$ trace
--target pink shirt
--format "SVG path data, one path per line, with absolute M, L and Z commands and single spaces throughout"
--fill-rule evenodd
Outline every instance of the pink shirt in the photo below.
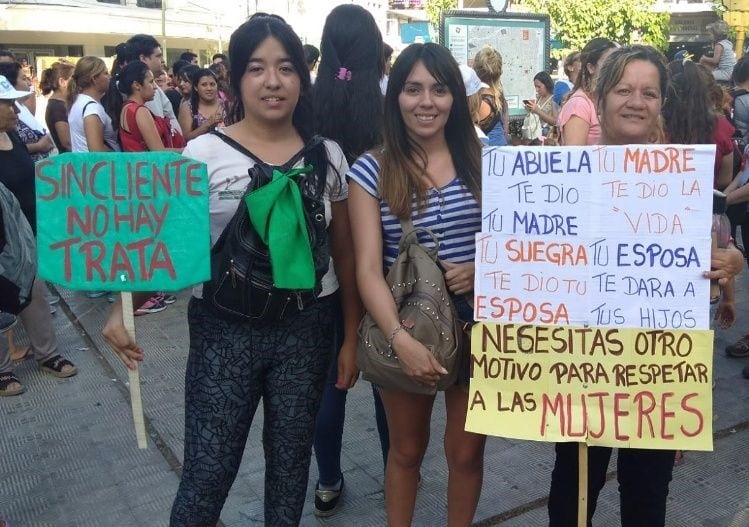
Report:
M 595 105 L 591 99 L 581 90 L 576 90 L 562 106 L 558 118 L 559 125 L 562 130 L 571 117 L 576 116 L 589 124 L 587 140 L 587 145 L 593 145 L 598 144 L 601 136 L 601 130 Z

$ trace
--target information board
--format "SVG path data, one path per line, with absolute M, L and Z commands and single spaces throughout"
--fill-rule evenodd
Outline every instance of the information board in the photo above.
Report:
M 476 53 L 485 45 L 490 45 L 499 51 L 503 59 L 503 71 L 501 80 L 509 109 L 510 117 L 524 117 L 527 113 L 521 101 L 537 99 L 532 79 L 537 73 L 548 69 L 550 48 L 549 25 L 549 17 L 545 15 L 520 13 L 500 14 L 470 11 L 444 11 L 441 16 L 440 31 L 440 43 L 449 49 L 458 63 L 471 66 Z

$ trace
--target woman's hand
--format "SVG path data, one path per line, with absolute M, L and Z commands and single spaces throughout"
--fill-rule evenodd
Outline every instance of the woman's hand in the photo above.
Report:
M 703 277 L 713 280 L 718 280 L 720 285 L 727 285 L 730 280 L 739 274 L 745 264 L 744 255 L 734 245 L 730 245 L 730 247 L 713 249 L 711 253 L 711 270 L 703 273 Z
M 443 261 L 439 262 L 444 271 L 444 275 L 447 286 L 451 293 L 455 295 L 463 294 L 471 292 L 474 287 L 474 283 L 475 269 L 474 262 L 470 262 L 459 264 Z
M 405 331 L 401 330 L 396 333 L 392 343 L 403 371 L 417 383 L 429 386 L 435 386 L 442 375 L 448 374 L 447 370 L 440 364 L 429 350 Z
M 137 367 L 137 361 L 143 361 L 143 351 L 132 339 L 128 333 L 124 325 L 121 302 L 119 300 L 113 304 L 108 318 L 102 331 L 103 337 L 113 350 L 127 367 L 134 371 Z
M 348 343 L 344 342 L 339 353 L 337 365 L 337 380 L 335 387 L 340 390 L 347 390 L 352 388 L 356 383 L 359 376 L 359 370 L 356 364 L 356 349 L 357 343 Z
M 533 100 L 529 100 L 527 104 L 525 104 L 525 108 L 528 112 L 533 113 L 537 113 L 538 105 L 537 107 L 537 102 Z

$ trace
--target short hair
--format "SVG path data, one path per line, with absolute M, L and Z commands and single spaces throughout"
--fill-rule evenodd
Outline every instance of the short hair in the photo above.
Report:
M 11 85 L 15 86 L 22 71 L 22 66 L 17 62 L 4 62 L 0 64 L 0 75 L 4 76 L 8 81 Z
M 707 31 L 711 34 L 716 41 L 722 40 L 727 38 L 729 27 L 725 21 L 721 20 L 716 20 L 715 22 L 711 23 L 706 26 Z
M 187 66 L 192 65 L 189 61 L 181 60 L 183 59 L 179 59 L 173 63 L 172 67 L 172 71 L 173 75 L 178 76 L 180 72 L 181 69 Z
M 191 61 L 198 58 L 198 55 L 195 53 L 190 51 L 185 51 L 180 54 L 179 59 L 188 62 L 193 62 Z
M 228 62 L 228 57 L 223 53 L 217 53 L 212 56 L 212 62 L 216 60 L 216 59 L 220 59 L 224 62 Z
M 132 60 L 138 59 L 139 61 L 141 55 L 146 56 L 151 56 L 156 48 L 160 47 L 159 43 L 153 36 L 144 34 L 138 34 L 131 37 L 127 42 Z
M 11 58 L 13 62 L 17 61 L 15 55 L 10 50 L 0 48 L 0 57 L 7 57 Z
M 733 82 L 736 84 L 740 84 L 746 82 L 749 78 L 749 58 L 743 57 L 738 61 L 734 67 L 732 75 Z
M 309 67 L 314 66 L 320 57 L 320 52 L 315 46 L 308 44 L 304 44 L 303 46 L 305 61 Z

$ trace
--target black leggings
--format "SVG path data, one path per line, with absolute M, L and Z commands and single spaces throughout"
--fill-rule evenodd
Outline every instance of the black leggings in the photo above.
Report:
M 618 449 L 617 469 L 620 497 L 621 521 L 622 527 L 664 527 L 669 482 L 671 481 L 675 451 L 668 450 Z M 577 527 L 578 485 L 578 443 L 557 443 L 555 466 L 553 472 L 548 506 L 550 522 L 548 527 Z M 588 447 L 588 526 L 592 526 L 591 519 L 595 511 L 598 496 L 605 483 L 606 473 L 612 449 L 604 447 Z
M 171 527 L 206 527 L 215 525 L 238 470 L 251 424 L 259 402 L 262 397 L 264 413 L 263 443 L 265 456 L 265 526 L 298 526 L 305 498 L 315 421 L 332 349 L 332 318 L 330 300 L 323 299 L 279 324 L 270 327 L 256 328 L 219 319 L 207 310 L 202 300 L 192 298 L 188 308 L 190 346 L 185 383 L 185 437 L 183 474 L 171 514 Z

